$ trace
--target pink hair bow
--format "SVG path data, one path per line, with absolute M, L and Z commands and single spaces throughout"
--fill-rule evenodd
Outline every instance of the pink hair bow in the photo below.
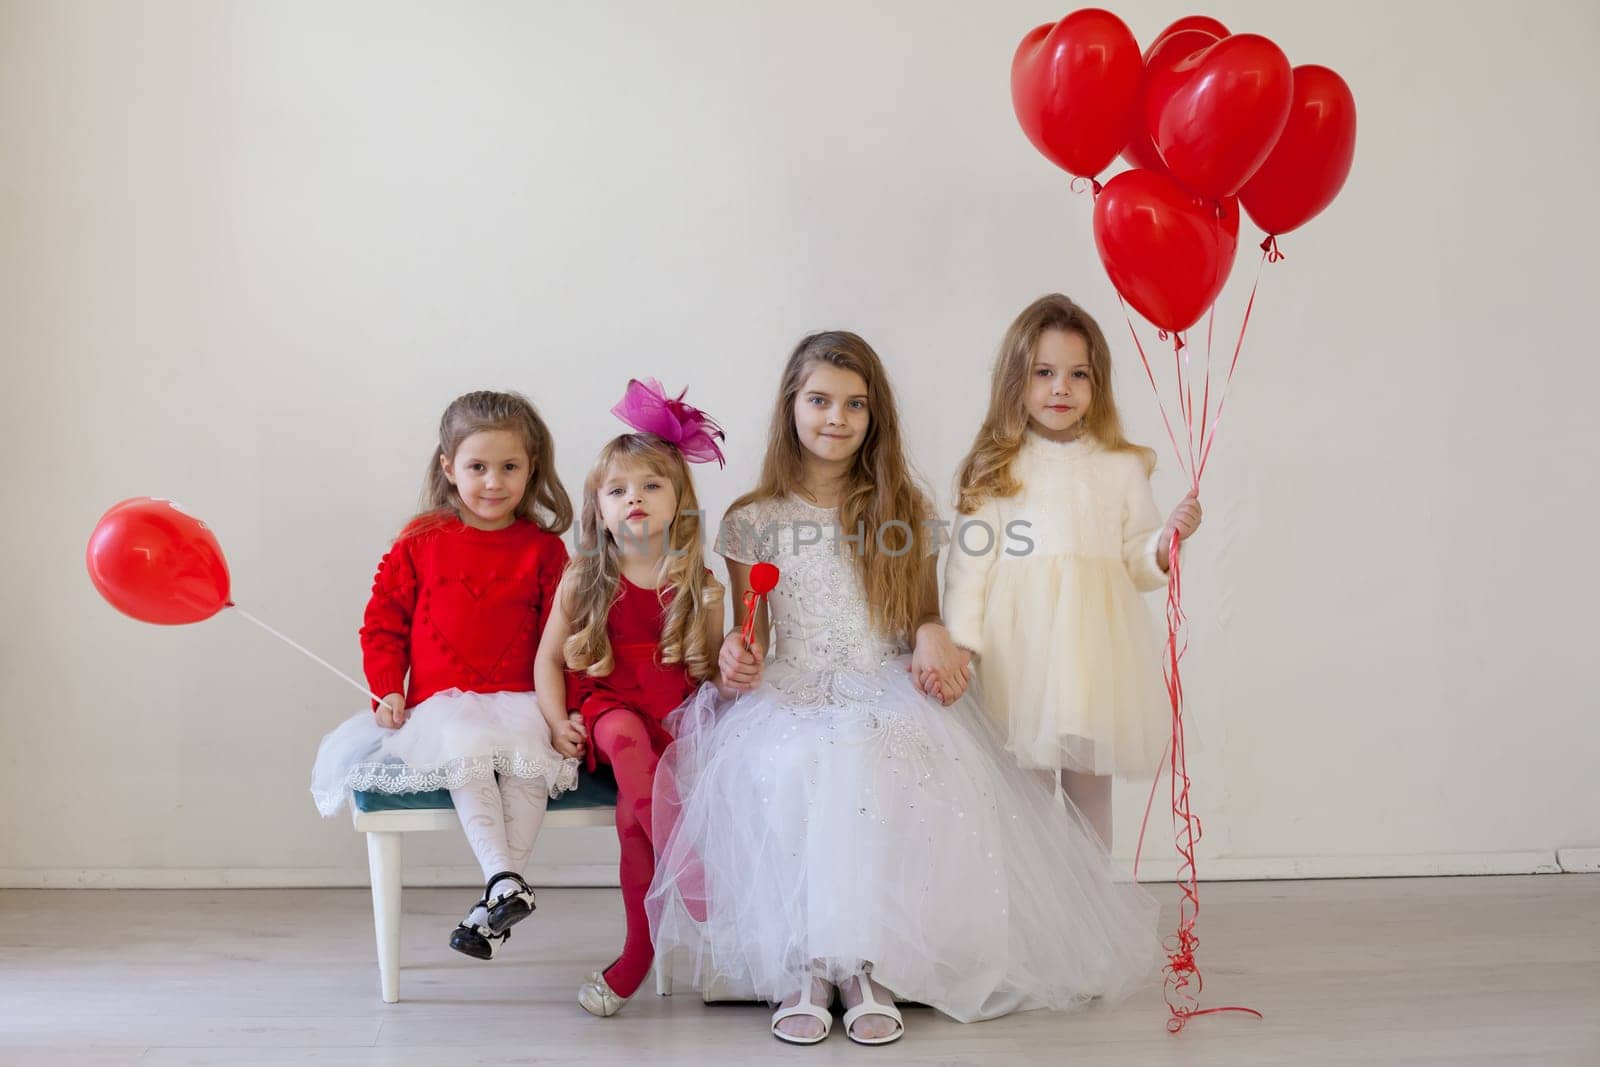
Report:
M 716 442 L 726 437 L 718 424 L 701 410 L 683 401 L 687 388 L 675 398 L 669 398 L 658 380 L 652 379 L 630 379 L 625 396 L 611 411 L 621 420 L 638 431 L 656 435 L 676 447 L 688 462 L 703 463 L 715 459 L 721 466 L 725 466 L 725 457 Z

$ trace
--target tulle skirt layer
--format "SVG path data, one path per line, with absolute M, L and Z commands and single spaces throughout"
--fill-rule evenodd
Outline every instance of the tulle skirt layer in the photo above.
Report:
M 838 982 L 866 965 L 900 999 L 921 1001 L 965 1022 L 1032 1008 L 1068 1008 L 1098 996 L 1112 1001 L 1138 988 L 1152 975 L 1159 953 L 1156 902 L 1136 886 L 1113 883 L 1107 853 L 1076 811 L 1059 803 L 1044 776 L 1017 768 L 970 695 L 948 709 L 915 690 L 902 657 L 874 673 L 818 672 L 810 678 L 776 678 L 733 702 L 721 702 L 707 685 L 667 721 L 677 739 L 658 767 L 654 810 L 659 862 L 647 903 L 658 951 L 687 951 L 696 983 L 776 1000 L 796 992 L 807 972 L 818 967 Z
M 1140 777 L 1154 773 L 1170 733 L 1170 715 L 1161 679 L 1160 644 L 1148 603 L 1128 579 L 1121 560 L 1065 556 L 1044 556 L 1010 561 L 995 568 L 988 591 L 979 671 L 985 688 L 985 711 L 1021 766 Z
M 311 791 L 319 811 L 325 816 L 336 814 L 352 790 L 401 794 L 455 788 L 499 774 L 541 782 L 552 797 L 577 785 L 577 760 L 563 759 L 551 746 L 549 730 L 532 692 L 472 693 L 452 689 L 435 695 L 410 709 L 406 722 L 398 730 L 380 727 L 371 711 L 357 712 L 322 739 L 313 769 Z

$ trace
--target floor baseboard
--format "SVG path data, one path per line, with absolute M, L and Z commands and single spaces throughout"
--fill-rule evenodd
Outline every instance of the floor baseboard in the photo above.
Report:
M 364 867 L 338 868 L 0 868 L 0 888 L 159 889 L 272 888 L 366 888 L 369 884 L 368 870 Z M 527 872 L 528 881 L 536 886 L 582 887 L 615 887 L 618 883 L 617 868 L 606 865 L 533 865 Z M 481 887 L 482 873 L 475 867 L 407 866 L 403 869 L 405 887 Z
M 1541 850 L 1471 853 L 1281 857 L 1218 857 L 1199 861 L 1200 881 L 1232 881 L 1535 874 L 1600 871 L 1600 849 L 1566 849 L 1559 852 Z M 365 866 L 344 868 L 0 868 L 0 888 L 166 889 L 366 887 L 369 879 Z M 535 886 L 616 887 L 617 870 L 605 864 L 534 864 L 526 874 Z M 471 887 L 479 884 L 481 873 L 472 867 L 406 866 L 405 885 L 416 887 Z M 1146 856 L 1140 864 L 1140 882 L 1156 883 L 1173 881 L 1177 868 L 1176 858 Z M 1116 860 L 1119 877 L 1131 877 L 1131 860 Z
M 1422 877 L 1561 873 L 1555 851 L 1503 851 L 1505 852 L 1283 857 L 1223 857 L 1198 860 L 1200 881 L 1295 880 L 1384 877 Z M 1146 856 L 1139 865 L 1140 882 L 1172 882 L 1176 876 L 1178 864 L 1176 856 Z M 1119 876 L 1131 877 L 1131 860 L 1116 860 Z
M 1558 863 L 1562 872 L 1575 873 L 1589 873 L 1600 872 L 1600 848 L 1569 848 L 1558 850 L 1556 854 Z

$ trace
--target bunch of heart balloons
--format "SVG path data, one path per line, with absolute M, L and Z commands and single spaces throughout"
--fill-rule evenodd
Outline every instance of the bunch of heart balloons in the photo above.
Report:
M 1011 76 L 1012 102 L 1023 131 L 1043 155 L 1072 174 L 1094 181 L 1120 154 L 1133 168 L 1096 187 L 1094 228 L 1097 250 L 1115 287 L 1132 306 L 1162 331 L 1185 331 L 1214 304 L 1233 266 L 1241 207 L 1272 241 L 1320 214 L 1341 190 L 1352 163 L 1356 125 L 1355 103 L 1346 82 L 1327 66 L 1293 66 L 1275 43 L 1259 34 L 1232 34 L 1218 21 L 1201 15 L 1180 19 L 1162 31 L 1141 55 L 1133 32 L 1115 15 L 1102 9 L 1082 9 L 1027 33 L 1014 55 Z

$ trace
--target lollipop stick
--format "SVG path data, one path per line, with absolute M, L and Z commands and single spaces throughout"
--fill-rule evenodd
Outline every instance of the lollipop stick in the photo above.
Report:
M 742 629 L 742 639 L 746 648 L 751 648 L 753 639 L 757 608 L 762 598 L 753 590 L 748 590 L 745 594 L 744 600 L 747 614 Z

